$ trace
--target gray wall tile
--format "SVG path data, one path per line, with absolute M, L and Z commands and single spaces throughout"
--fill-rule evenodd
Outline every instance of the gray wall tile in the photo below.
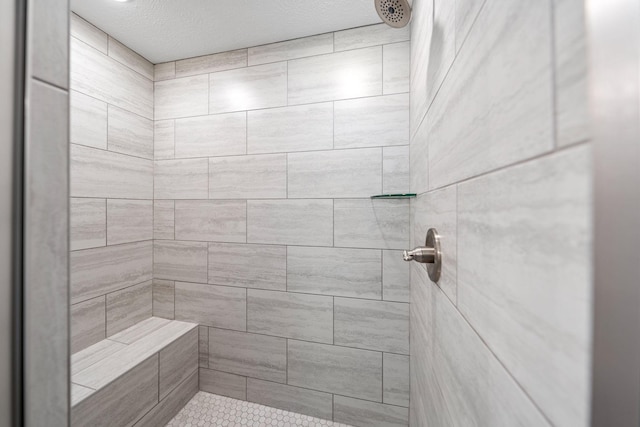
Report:
M 247 315 L 246 311 L 247 303 L 247 289 L 213 285 L 175 282 L 175 313 L 176 319 L 213 327 L 243 331 L 247 331 Z
M 70 13 L 70 35 L 93 47 L 106 55 L 108 52 L 108 35 L 79 16 L 74 13 Z
M 401 406 L 405 407 L 409 407 L 410 388 L 410 358 L 407 356 L 385 353 L 383 355 L 383 402 L 389 404 Z
M 169 239 L 173 240 L 175 237 L 175 211 L 174 200 L 154 200 L 153 205 L 153 239 Z
M 590 176 L 591 154 L 588 146 L 579 146 L 547 157 L 473 180 L 459 186 L 458 275 L 458 306 L 477 332 L 528 394 L 555 424 L 577 423 L 586 426 L 589 416 L 590 335 L 591 303 L 591 240 L 590 236 L 592 192 Z M 490 256 L 480 248 L 492 248 Z
M 259 110 L 248 112 L 248 118 L 247 147 L 248 153 L 267 153 L 324 150 L 333 148 L 333 103 L 326 103 L 314 104 Z
M 246 112 L 234 113 L 179 119 L 175 121 L 175 158 L 181 158 L 219 156 L 246 154 Z
M 324 54 L 333 52 L 333 33 L 327 33 L 308 37 L 300 38 L 281 42 L 254 47 L 250 47 L 248 51 L 249 59 L 249 65 L 254 65 L 289 60 L 309 56 Z
M 381 255 L 380 250 L 298 247 L 287 247 L 287 291 L 361 298 L 380 299 L 382 286 L 381 267 Z
M 333 343 L 333 298 L 328 296 L 307 295 L 284 292 L 249 289 L 247 293 L 247 331 L 257 333 L 316 342 Z
M 65 2 L 58 4 L 52 4 L 45 0 L 32 0 L 29 6 L 28 13 L 29 30 L 27 39 L 29 47 L 27 51 L 29 66 L 28 73 L 42 81 L 48 82 L 62 88 L 68 88 L 69 80 L 69 12 Z
M 270 155 L 256 155 L 215 158 L 209 159 L 209 197 L 213 199 L 245 199 L 287 198 L 287 154 L 272 154 Z
M 404 354 L 409 354 L 409 305 L 405 303 L 363 300 L 348 298 L 334 298 L 334 343 L 338 345 Z
M 94 147 L 103 149 L 107 149 L 107 104 L 104 102 L 78 92 L 72 90 L 70 93 L 70 142 L 72 143 Z
M 412 7 L 411 44 L 410 85 L 411 94 L 410 99 L 411 121 L 410 125 L 411 135 L 414 135 L 424 116 L 427 110 L 427 71 L 429 63 L 429 58 L 431 35 L 433 28 L 433 1 L 428 1 L 418 0 Z
M 154 160 L 169 159 L 173 159 L 175 156 L 175 120 L 157 120 L 153 122 L 154 124 Z
M 208 330 L 209 328 L 205 326 L 199 325 L 198 329 L 199 333 L 199 368 L 208 368 L 209 364 L 208 360 L 209 358 L 209 335 Z
M 455 19 L 456 25 L 455 39 L 456 43 L 456 52 L 459 51 L 483 4 L 484 3 L 476 0 L 459 0 L 455 3 L 456 13 Z
M 247 399 L 247 377 L 227 373 L 208 369 L 199 369 L 200 380 L 200 390 L 210 393 L 230 397 L 236 399 L 243 400 Z
M 169 319 L 175 319 L 175 283 L 171 281 L 159 279 L 154 279 L 152 284 L 153 300 L 153 316 Z
M 410 153 L 409 146 L 401 146 L 397 147 L 383 147 L 383 182 L 382 191 L 384 194 L 405 193 L 409 193 L 409 184 L 410 180 L 409 167 L 409 157 Z
M 224 242 L 246 242 L 246 201 L 229 201 L 208 200 L 198 201 L 186 201 L 180 200 L 175 202 L 175 229 L 176 239 L 183 240 L 213 241 Z
M 84 349 L 106 338 L 105 311 L 105 296 L 95 298 L 71 306 L 70 316 L 71 322 L 71 353 L 75 353 Z
M 193 75 L 210 73 L 238 68 L 247 67 L 247 49 L 242 49 L 230 51 L 180 60 L 175 62 L 175 77 L 184 77 Z
M 386 96 L 340 101 L 335 103 L 335 148 L 371 147 L 378 146 L 405 145 L 409 144 L 409 97 L 406 93 Z
M 410 265 L 402 259 L 402 251 L 383 251 L 382 255 L 383 263 L 383 299 L 389 301 L 410 302 Z
M 246 400 L 264 405 L 323 419 L 331 420 L 333 416 L 333 398 L 331 394 L 271 382 L 248 378 Z
M 174 60 L 170 62 L 162 63 L 154 65 L 154 81 L 158 81 L 172 79 L 176 77 L 176 64 Z
M 335 246 L 391 249 L 406 249 L 409 242 L 409 202 L 405 200 L 335 200 Z
M 154 162 L 154 199 L 204 199 L 208 198 L 208 159 L 190 159 L 188 160 L 162 160 Z
M 168 395 L 172 390 L 198 370 L 198 329 L 194 328 L 174 341 L 159 352 L 159 398 L 162 399 Z
M 288 384 L 333 393 L 377 401 L 382 401 L 382 353 L 376 352 L 293 340 L 289 340 L 287 353 L 288 363 Z
M 410 147 L 410 187 L 412 193 L 420 194 L 429 191 L 429 169 L 428 146 L 427 140 L 429 128 L 426 119 L 418 128 L 416 133 L 412 139 Z
M 153 195 L 153 166 L 152 161 L 121 154 L 109 152 L 97 149 L 71 144 L 71 197 L 80 197 L 123 198 L 142 199 L 151 199 Z
M 112 245 L 153 239 L 153 202 L 150 200 L 117 200 L 111 199 L 107 201 L 107 244 Z
M 287 155 L 287 161 L 288 197 L 293 198 L 329 198 L 352 197 L 367 197 L 379 193 L 382 189 L 382 153 L 380 148 L 371 148 L 367 149 L 347 150 L 338 150 L 303 153 L 292 153 Z
M 244 244 L 210 243 L 208 255 L 208 266 L 209 271 L 208 278 L 210 284 L 285 291 L 287 284 L 287 248 L 283 246 Z
M 70 203 L 70 246 L 71 250 L 77 250 L 98 247 L 106 245 L 106 201 L 103 199 L 93 199 L 71 198 Z
M 154 278 L 173 280 L 196 282 L 205 283 L 207 279 L 207 244 L 199 242 L 163 241 L 155 240 L 153 247 L 153 264 Z
M 287 339 L 274 337 L 210 328 L 209 333 L 209 367 L 212 369 L 265 380 L 285 383 L 287 376 Z
M 159 120 L 175 118 L 205 115 L 209 113 L 208 101 L 209 79 L 207 75 L 201 75 L 154 82 L 154 104 L 155 120 Z
M 405 427 L 409 425 L 409 418 L 408 409 L 395 406 L 366 401 L 340 396 L 335 396 L 334 401 L 334 421 L 347 424 L 364 425 L 372 427 Z
M 154 77 L 154 65 L 143 57 L 118 41 L 113 38 L 114 37 L 108 36 L 108 55 L 114 59 L 142 75 L 152 81 Z
M 108 106 L 108 150 L 145 158 L 152 159 L 154 155 L 154 129 L 152 120 L 137 115 L 116 107 Z
M 335 32 L 335 52 L 346 50 L 357 49 L 372 46 L 407 41 L 410 39 L 410 26 L 399 29 L 392 28 L 385 24 L 378 24 L 376 25 L 366 26 Z
M 410 86 L 410 41 L 398 43 L 383 46 L 383 94 L 388 94 L 409 92 Z
M 247 242 L 254 243 L 305 245 L 331 246 L 333 242 L 332 230 L 333 226 L 333 202 L 329 200 L 307 200 L 285 200 L 269 201 L 251 200 L 247 202 L 248 207 L 247 226 Z
M 195 371 L 185 380 L 172 391 L 141 419 L 134 425 L 137 427 L 153 427 L 165 425 L 185 406 L 198 391 L 198 372 Z
M 72 303 L 76 303 L 152 279 L 152 260 L 153 256 L 152 245 L 150 241 L 76 251 L 72 252 L 70 257 L 71 277 L 70 286 Z
M 111 336 L 143 320 L 152 316 L 152 282 L 148 281 L 106 295 L 106 315 L 107 337 Z
M 335 53 L 307 58 L 293 60 L 288 62 L 288 98 L 289 104 L 299 104 L 378 95 L 382 95 L 382 47 L 378 46 L 354 51 Z
M 283 106 L 287 105 L 287 62 L 278 63 L 255 66 L 234 70 L 209 74 L 210 83 L 209 100 L 209 114 Z

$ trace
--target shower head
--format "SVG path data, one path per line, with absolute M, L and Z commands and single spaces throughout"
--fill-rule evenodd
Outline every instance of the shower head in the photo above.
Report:
M 390 26 L 396 28 L 400 28 L 405 26 L 410 22 L 411 16 L 411 7 L 408 0 L 374 0 L 376 9 L 378 14 L 383 21 Z

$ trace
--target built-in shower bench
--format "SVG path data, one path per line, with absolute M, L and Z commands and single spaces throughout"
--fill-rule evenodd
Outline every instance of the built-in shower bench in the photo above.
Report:
M 71 362 L 72 426 L 163 426 L 188 402 L 198 389 L 198 328 L 197 324 L 152 317 L 74 354 Z

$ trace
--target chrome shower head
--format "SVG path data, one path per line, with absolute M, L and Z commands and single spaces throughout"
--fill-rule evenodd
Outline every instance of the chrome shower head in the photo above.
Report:
M 381 19 L 390 26 L 396 28 L 400 28 L 405 26 L 410 22 L 411 16 L 411 7 L 408 0 L 374 0 L 377 12 Z

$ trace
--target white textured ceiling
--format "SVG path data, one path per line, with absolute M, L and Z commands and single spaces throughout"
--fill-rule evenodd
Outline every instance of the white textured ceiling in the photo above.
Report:
M 123 3 L 112 0 L 71 0 L 71 7 L 73 11 L 134 50 L 152 62 L 157 63 L 248 47 L 360 26 L 381 22 L 375 10 L 374 0 L 151 0 L 139 0 Z

